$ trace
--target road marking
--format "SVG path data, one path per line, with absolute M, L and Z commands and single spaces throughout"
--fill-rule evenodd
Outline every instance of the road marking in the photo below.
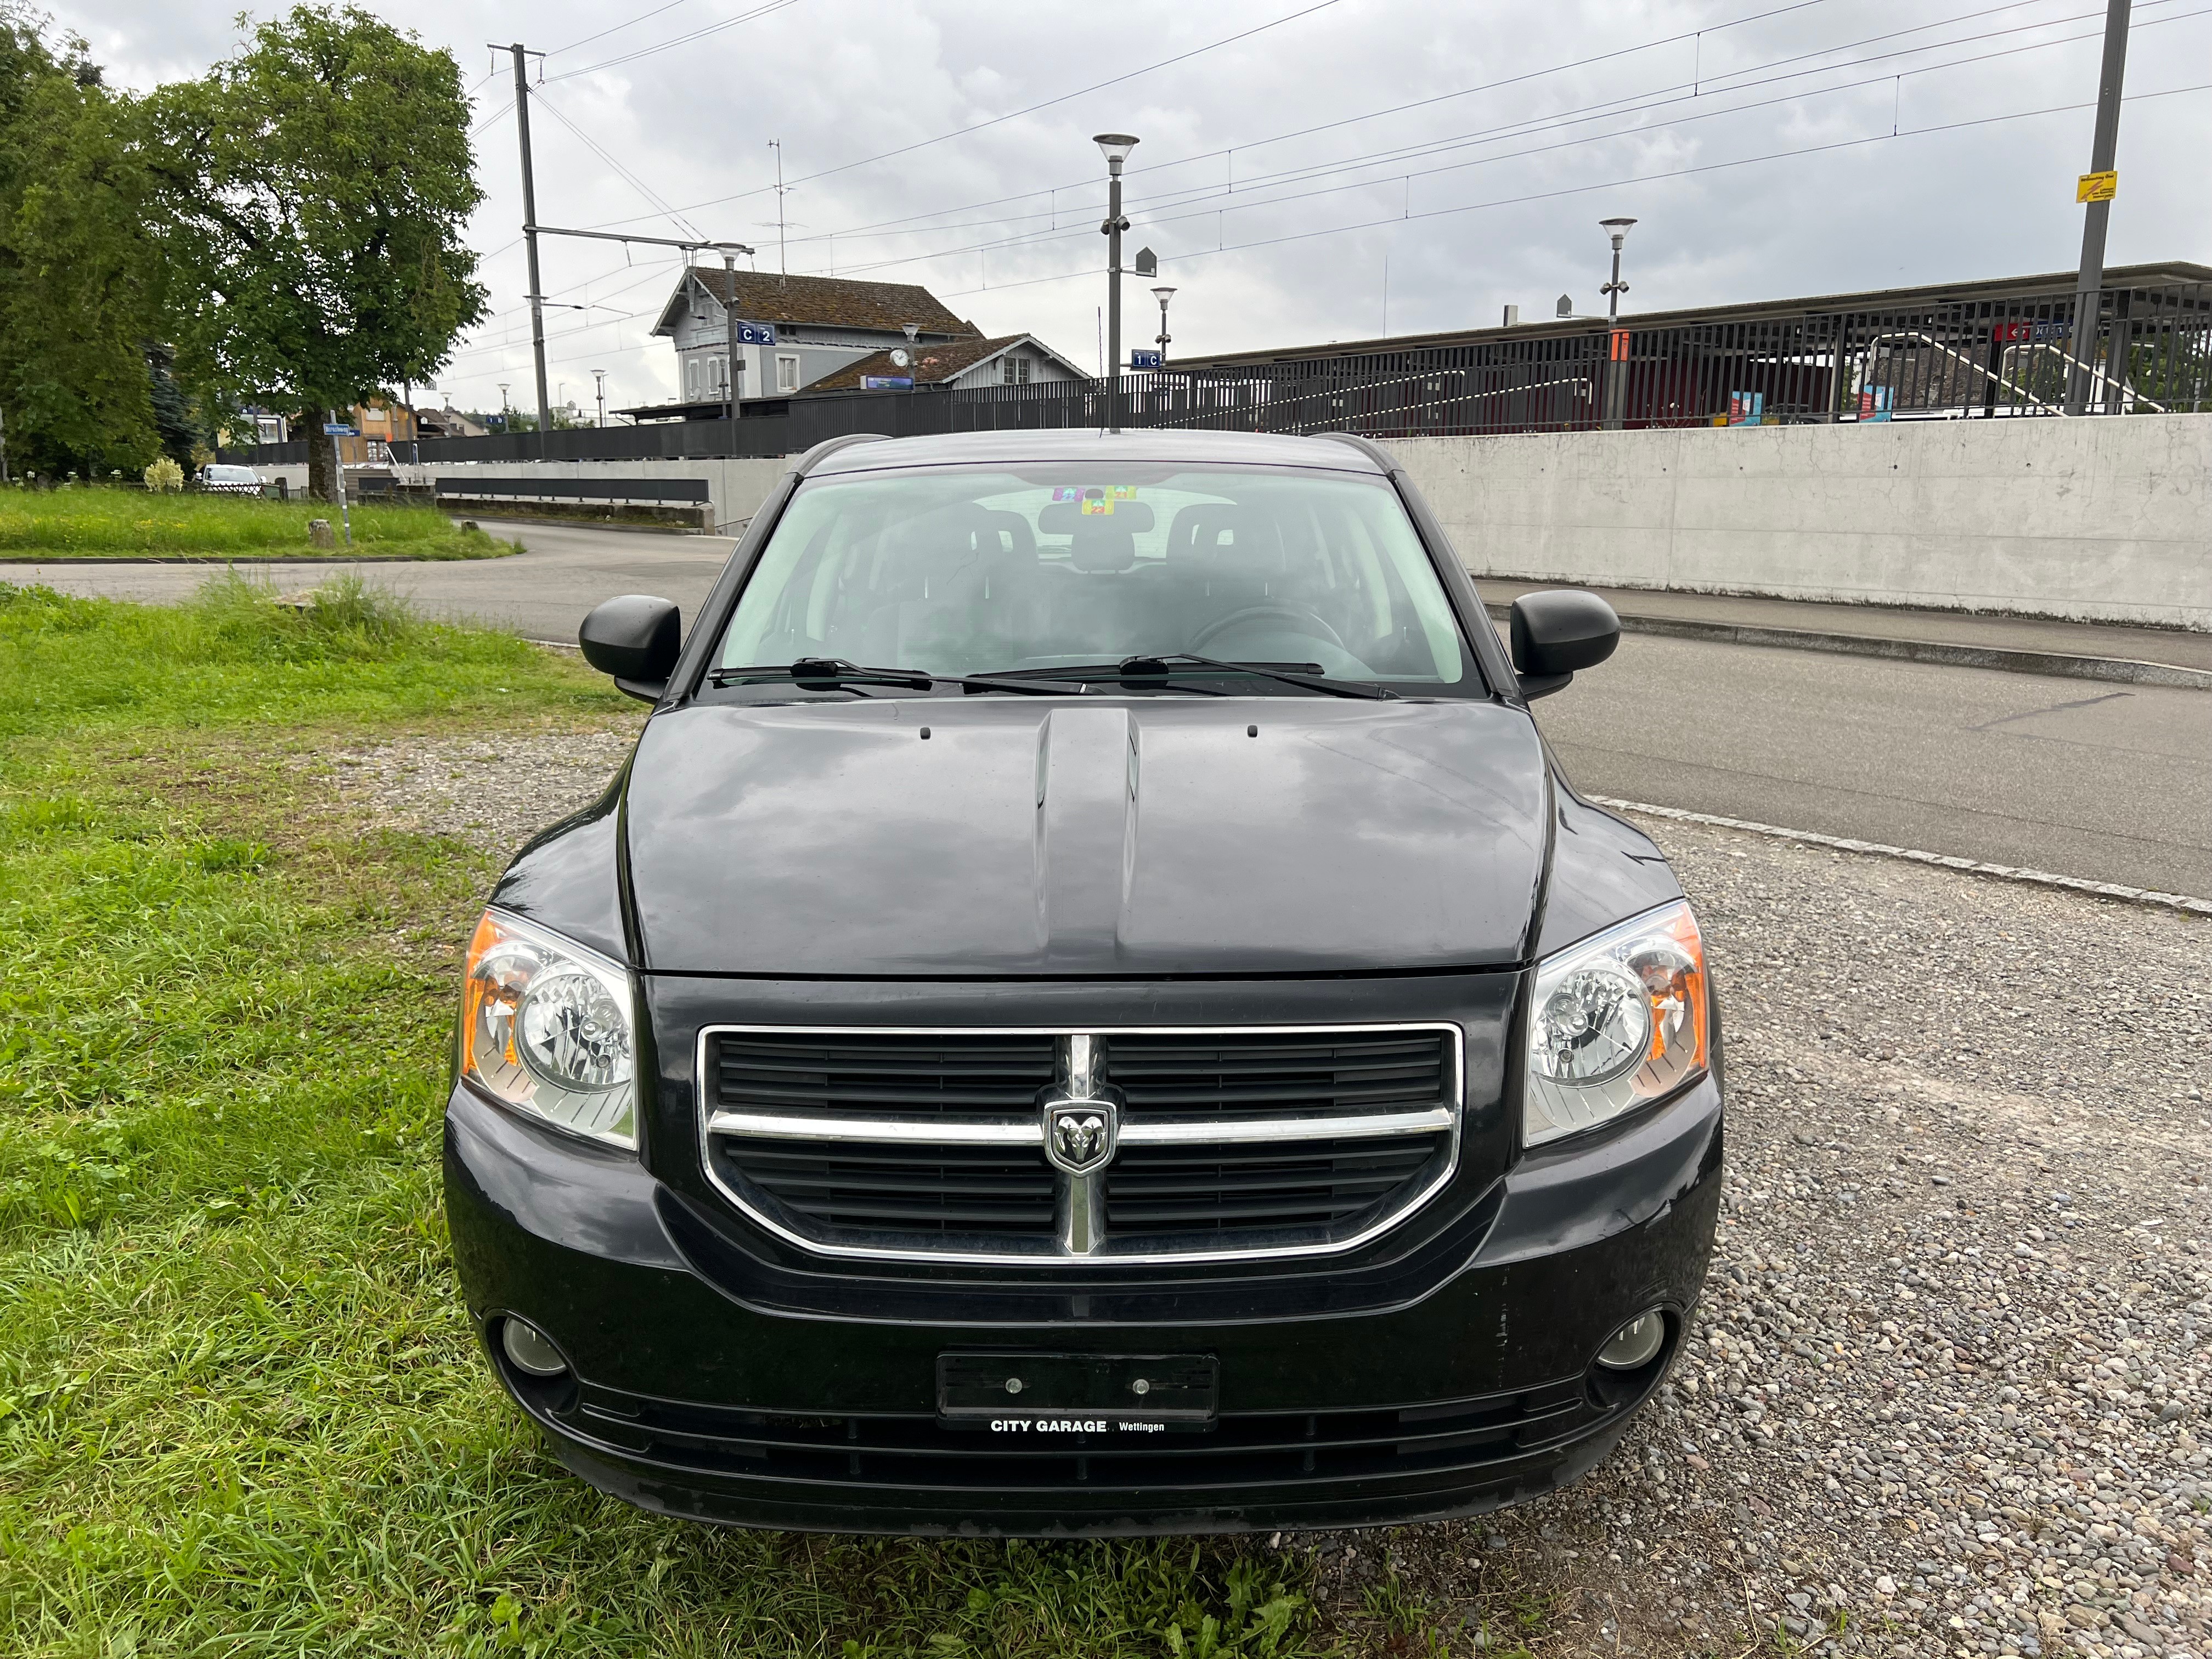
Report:
M 1851 853 L 1894 859 L 2212 917 L 2212 899 L 2146 890 L 2016 866 L 2012 866 L 1661 805 L 1591 795 L 1585 799 L 1605 808 L 1733 830 Z

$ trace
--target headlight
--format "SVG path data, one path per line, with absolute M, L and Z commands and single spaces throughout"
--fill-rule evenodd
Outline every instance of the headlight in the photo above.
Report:
M 1677 901 L 1586 940 L 1539 963 L 1533 992 L 1524 1098 L 1524 1145 L 1534 1146 L 1600 1124 L 1649 1101 L 1673 1093 L 1706 1069 L 1709 1015 L 1701 938 L 1688 903 Z
M 554 934 L 489 910 L 480 920 L 469 948 L 464 981 L 461 1046 L 462 1074 L 493 1097 L 575 1133 L 635 1148 L 634 1021 L 629 977 L 622 966 Z

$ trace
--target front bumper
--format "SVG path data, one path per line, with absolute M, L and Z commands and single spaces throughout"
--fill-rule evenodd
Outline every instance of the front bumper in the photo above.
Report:
M 1094 1297 L 1030 1285 L 997 1297 L 908 1284 L 876 1305 L 864 1285 L 831 1310 L 779 1296 L 779 1275 L 626 1156 L 544 1131 L 457 1088 L 446 1118 L 446 1195 L 458 1264 L 471 1309 L 501 1381 L 572 1469 L 596 1486 L 655 1511 L 732 1524 L 839 1531 L 1049 1535 L 1218 1532 L 1376 1524 L 1472 1514 L 1539 1496 L 1572 1480 L 1603 1458 L 1666 1371 L 1702 1283 L 1717 1215 L 1723 1116 L 1718 1086 L 1711 1080 L 1604 1133 L 1522 1159 L 1461 1225 L 1388 1277 L 1346 1291 L 1272 1304 L 1264 1290 L 1182 1282 L 1152 1293 Z M 1048 1443 L 939 1425 L 934 1362 L 945 1351 L 1023 1351 L 1213 1354 L 1220 1365 L 1220 1419 L 1210 1433 L 1079 1436 Z M 1641 1371 L 1620 1376 L 1593 1367 L 1593 1354 L 1620 1323 L 1656 1305 L 1669 1312 L 1668 1344 Z M 495 1330 L 507 1315 L 528 1318 L 559 1344 L 574 1370 L 550 1382 L 520 1373 L 501 1353 Z

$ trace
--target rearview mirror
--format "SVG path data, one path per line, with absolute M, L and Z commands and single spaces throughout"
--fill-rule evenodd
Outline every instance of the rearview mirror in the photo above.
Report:
M 643 701 L 659 702 L 679 654 L 681 615 L 678 605 L 660 598 L 632 594 L 605 600 L 589 613 L 580 628 L 579 641 L 583 656 L 592 666 L 613 677 L 619 690 Z
M 1512 602 L 1510 616 L 1510 650 L 1522 696 L 1530 701 L 1565 688 L 1577 671 L 1601 664 L 1615 651 L 1620 630 L 1620 618 L 1608 603 L 1595 594 L 1578 590 L 1551 590 L 1526 594 Z

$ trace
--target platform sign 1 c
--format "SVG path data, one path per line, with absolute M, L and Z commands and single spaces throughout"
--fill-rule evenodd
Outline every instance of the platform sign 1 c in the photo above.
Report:
M 1133 349 L 1130 352 L 1129 368 L 1133 371 L 1158 370 L 1164 367 L 1164 357 L 1162 352 L 1156 350 Z
M 2076 202 L 2081 204 L 2111 201 L 2117 197 L 2117 169 L 2087 173 L 2078 176 Z

